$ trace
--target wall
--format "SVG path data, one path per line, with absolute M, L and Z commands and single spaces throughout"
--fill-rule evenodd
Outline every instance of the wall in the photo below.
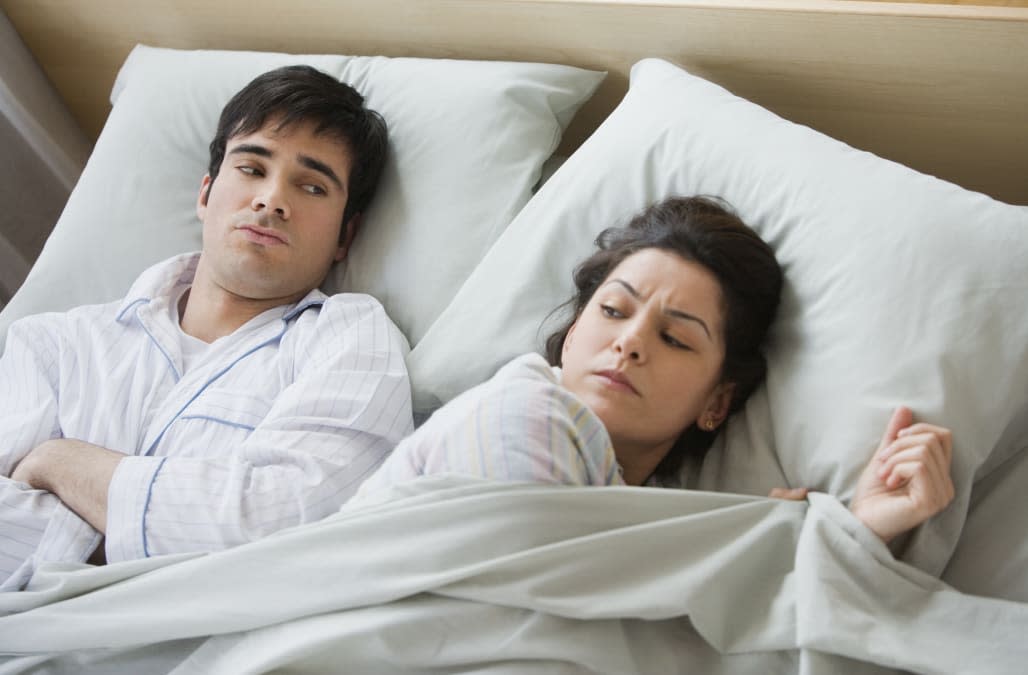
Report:
M 0 215 L 0 307 L 4 306 L 17 289 L 41 249 L 84 165 L 90 149 L 90 145 L 41 69 L 33 58 L 4 14 L 0 11 L 0 147 L 3 151 L 0 155 Z

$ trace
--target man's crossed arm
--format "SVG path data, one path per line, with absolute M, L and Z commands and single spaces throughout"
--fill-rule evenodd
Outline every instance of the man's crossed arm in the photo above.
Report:
M 16 467 L 10 478 L 28 484 L 32 487 L 53 493 L 69 508 L 102 534 L 106 532 L 108 489 L 114 472 L 124 454 L 75 439 L 53 439 L 42 443 L 32 450 Z

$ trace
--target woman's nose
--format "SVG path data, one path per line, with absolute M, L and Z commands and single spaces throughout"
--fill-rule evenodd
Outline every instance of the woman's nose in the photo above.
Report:
M 615 342 L 615 351 L 624 357 L 634 362 L 640 362 L 644 361 L 646 356 L 644 340 L 640 334 L 637 326 L 631 325 L 626 325 L 624 329 Z

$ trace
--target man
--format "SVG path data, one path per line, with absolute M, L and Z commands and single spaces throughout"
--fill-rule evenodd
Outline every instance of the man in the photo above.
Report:
M 386 125 L 352 88 L 307 66 L 292 66 L 265 73 L 246 86 L 223 109 L 196 209 L 203 226 L 203 252 L 176 257 L 144 272 L 121 302 L 26 318 L 11 326 L 0 374 L 0 590 L 20 589 L 42 561 L 85 561 L 95 550 L 110 562 L 167 553 L 216 550 L 250 541 L 282 528 L 315 520 L 335 511 L 412 428 L 409 384 L 403 360 L 407 344 L 377 301 L 365 295 L 345 294 L 329 298 L 317 290 L 333 263 L 345 257 L 380 176 L 386 152 Z

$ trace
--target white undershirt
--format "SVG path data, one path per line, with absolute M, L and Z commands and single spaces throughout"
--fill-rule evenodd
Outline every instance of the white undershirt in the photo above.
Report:
M 176 327 L 181 350 L 182 366 L 182 376 L 190 370 L 207 352 L 212 345 L 184 332 L 181 326 L 181 313 L 179 308 L 183 304 L 182 299 L 189 291 L 191 287 L 186 286 L 174 302 L 168 304 L 171 321 Z

